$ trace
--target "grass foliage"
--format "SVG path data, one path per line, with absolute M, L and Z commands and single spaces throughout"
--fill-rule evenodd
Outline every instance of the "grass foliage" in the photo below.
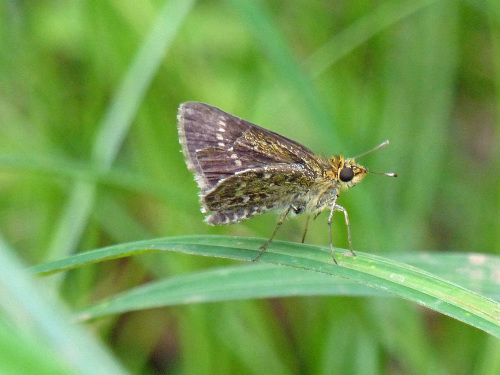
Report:
M 500 6 L 497 2 L 413 1 L 377 2 L 358 0 L 348 2 L 236 0 L 218 2 L 171 0 L 143 2 L 3 2 L 0 6 L 0 119 L 0 373 L 17 374 L 167 374 L 253 374 L 338 373 L 361 374 L 498 374 L 500 370 L 500 217 L 499 96 L 500 80 Z M 298 217 L 283 224 L 276 241 L 258 264 L 246 263 L 273 229 L 277 217 L 271 214 L 228 227 L 208 227 L 198 207 L 196 186 L 183 161 L 175 127 L 178 104 L 190 100 L 206 102 L 296 140 L 319 153 L 357 155 L 388 138 L 392 145 L 358 161 L 371 169 L 399 173 L 396 180 L 372 174 L 338 200 L 350 213 L 356 258 L 339 255 L 340 267 L 330 263 L 326 213 L 311 223 L 306 245 L 297 244 L 306 218 Z M 335 246 L 347 248 L 343 217 L 339 213 L 334 222 Z

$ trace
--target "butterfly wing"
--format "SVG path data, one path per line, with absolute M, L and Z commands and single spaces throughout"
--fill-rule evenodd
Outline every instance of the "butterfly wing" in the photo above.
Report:
M 307 195 L 310 187 L 314 182 L 314 176 L 302 164 L 277 164 L 277 165 L 241 171 L 221 181 L 201 199 L 205 211 L 214 211 L 204 219 L 210 224 L 215 225 L 236 223 L 262 213 L 272 210 L 286 210 L 292 206 L 296 212 L 302 211 L 305 207 L 306 200 L 302 198 Z
M 203 196 L 216 187 L 219 182 L 223 181 L 239 172 L 284 164 L 299 164 L 309 171 L 317 171 L 321 162 L 310 150 L 294 141 L 244 120 L 229 114 L 215 107 L 197 102 L 187 102 L 180 105 L 178 117 L 178 126 L 179 136 L 188 167 L 194 174 Z

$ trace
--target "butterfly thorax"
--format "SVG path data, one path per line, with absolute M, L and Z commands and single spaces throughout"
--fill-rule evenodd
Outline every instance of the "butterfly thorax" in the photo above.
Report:
M 331 208 L 333 201 L 341 192 L 353 186 L 362 180 L 365 176 L 367 172 L 365 168 L 357 164 L 354 159 L 345 159 L 341 154 L 325 160 L 320 164 L 321 173 L 310 186 L 310 188 L 304 196 L 300 198 L 304 205 L 304 211 L 311 213 L 318 213 L 328 208 Z

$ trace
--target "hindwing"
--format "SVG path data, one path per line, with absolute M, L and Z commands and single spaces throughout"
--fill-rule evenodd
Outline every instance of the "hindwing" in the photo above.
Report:
M 209 223 L 215 225 L 235 223 L 259 214 L 272 210 L 285 210 L 291 206 L 297 211 L 304 209 L 302 197 L 308 193 L 310 187 L 314 182 L 314 175 L 300 164 L 281 164 L 277 165 L 241 171 L 221 181 L 205 195 L 201 197 L 201 202 L 205 211 L 214 211 L 205 219 Z

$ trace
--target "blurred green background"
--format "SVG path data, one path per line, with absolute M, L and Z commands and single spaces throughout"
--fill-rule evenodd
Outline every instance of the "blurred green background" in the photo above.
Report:
M 379 172 L 397 172 L 398 180 L 372 175 L 338 199 L 350 214 L 354 248 L 369 253 L 463 250 L 469 252 L 500 253 L 499 145 L 498 128 L 500 48 L 500 4 L 496 1 L 284 1 L 170 1 L 5 1 L 0 4 L 0 235 L 26 265 L 38 264 L 94 248 L 141 239 L 192 234 L 218 234 L 269 237 L 277 218 L 272 213 L 229 227 L 207 227 L 199 210 L 196 184 L 185 165 L 177 139 L 176 116 L 180 102 L 192 100 L 205 102 L 293 139 L 322 154 L 358 155 L 389 138 L 391 145 L 357 161 Z M 101 319 L 87 325 L 127 370 L 135 374 L 300 374 L 498 374 L 500 370 L 500 344 L 485 333 L 408 302 L 383 298 L 298 297 L 281 299 L 203 304 L 148 310 Z M 39 281 L 73 310 L 149 280 L 234 263 L 227 260 L 195 257 L 173 253 L 106 262 Z M 326 212 L 310 225 L 307 243 L 328 244 Z M 300 242 L 305 216 L 286 221 L 276 238 Z M 348 247 L 343 216 L 335 214 L 335 246 Z M 0 339 L 4 353 L 18 353 L 15 344 Z M 0 322 L 16 333 L 16 325 L 4 317 Z

